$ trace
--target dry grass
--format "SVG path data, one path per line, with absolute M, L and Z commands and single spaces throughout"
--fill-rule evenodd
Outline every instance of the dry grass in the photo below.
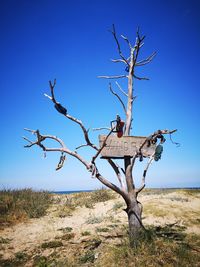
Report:
M 12 224 L 19 221 L 23 221 L 28 218 L 38 218 L 45 215 L 48 208 L 51 202 L 51 195 L 46 191 L 40 191 L 36 192 L 31 189 L 24 189 L 22 190 L 1 190 L 0 193 L 0 224 L 2 227 L 8 225 Z
M 106 189 L 100 189 L 90 192 L 85 192 L 75 193 L 71 195 L 67 195 L 65 196 L 61 195 L 59 199 L 58 195 L 54 196 L 54 201 L 56 204 L 60 204 L 59 209 L 58 211 L 57 209 L 57 216 L 60 217 L 65 217 L 72 216 L 74 211 L 78 208 L 81 207 L 85 207 L 89 209 L 93 209 L 95 208 L 95 204 L 101 202 L 105 202 L 109 200 L 114 199 L 116 198 L 116 194 Z
M 113 245 L 107 246 L 103 249 L 102 253 L 102 257 L 100 257 L 94 266 L 99 267 L 119 267 L 123 266 L 130 267 L 150 266 L 154 267 L 165 266 L 173 267 L 180 266 L 191 266 L 195 267 L 199 266 L 200 258 L 199 240 L 199 236 L 195 236 L 185 235 L 180 227 L 171 227 L 168 226 L 164 227 L 150 227 L 147 232 L 138 242 L 136 247 L 132 248 L 129 245 L 128 236 L 124 235 L 120 245 Z

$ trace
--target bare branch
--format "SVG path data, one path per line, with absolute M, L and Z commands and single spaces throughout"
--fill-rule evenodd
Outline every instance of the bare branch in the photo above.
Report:
M 30 142 L 31 142 L 31 144 L 24 147 L 30 147 L 34 145 L 36 145 L 40 146 L 43 150 L 43 151 L 48 152 L 53 152 L 58 151 L 56 152 L 66 153 L 76 158 L 89 170 L 91 169 L 91 164 L 89 163 L 84 159 L 77 153 L 67 148 L 62 140 L 55 136 L 49 135 L 41 135 L 37 129 L 37 131 L 28 129 L 28 130 L 37 134 L 37 141 L 35 142 L 27 141 Z M 51 148 L 44 146 L 44 144 L 40 143 L 47 139 L 50 139 L 56 141 L 62 147 Z
M 83 144 L 75 148 L 77 150 L 83 147 L 85 147 L 89 145 L 87 144 Z
M 112 62 L 117 63 L 125 63 L 127 65 L 126 61 L 122 59 L 111 59 Z
M 101 147 L 93 157 L 91 162 L 92 162 L 93 165 L 96 159 L 99 155 L 103 149 L 106 145 L 106 142 L 111 133 L 113 132 L 114 128 L 112 128 L 104 140 Z
M 55 99 L 54 93 L 54 89 L 56 84 L 56 79 L 54 79 L 54 81 L 53 85 L 51 81 L 49 81 L 50 89 L 51 89 L 52 101 L 56 104 L 57 103 Z
M 154 52 L 150 55 L 150 56 L 145 59 L 138 62 L 136 62 L 135 66 L 143 66 L 151 62 L 156 55 L 158 53 Z
M 139 31 L 140 29 L 138 26 L 137 31 L 137 36 L 139 43 L 143 43 L 142 42 L 145 38 L 146 36 L 145 35 L 141 36 L 140 35 Z
M 120 36 L 128 43 L 126 44 L 128 44 L 130 49 L 132 49 L 132 46 L 130 42 L 127 37 L 126 37 L 123 35 Z
M 99 128 L 93 128 L 93 131 L 104 130 L 109 130 L 110 132 L 111 128 L 107 127 L 101 127 Z
M 120 169 L 123 173 L 124 175 L 124 171 L 123 168 L 122 168 L 117 164 L 114 163 L 117 168 L 117 169 L 116 173 L 119 181 L 122 189 L 125 190 L 126 190 L 125 186 L 125 182 L 122 176 L 121 175 Z
M 141 187 L 136 190 L 136 195 L 138 195 L 145 187 L 145 180 L 148 169 L 150 165 L 154 159 L 154 157 L 153 159 L 154 153 L 150 158 L 146 166 L 146 167 L 143 172 L 142 183 Z
M 114 76 L 96 76 L 99 78 L 112 79 L 117 79 L 124 78 L 128 78 L 128 76 L 126 75 L 116 75 Z
M 25 128 L 24 129 L 24 130 L 32 133 L 33 134 L 37 133 L 36 132 L 36 131 L 31 129 Z
M 53 98 L 45 93 L 44 92 L 44 96 L 48 98 L 49 98 L 52 102 Z
M 122 100 L 119 95 L 115 92 L 114 92 L 112 88 L 111 83 L 109 83 L 109 86 L 111 93 L 117 97 L 121 104 L 125 113 L 126 116 L 126 108 Z
M 109 181 L 105 178 L 97 171 L 96 176 L 97 179 L 106 186 L 119 194 L 123 197 L 126 203 L 128 203 L 129 199 L 128 198 L 128 194 L 123 190 L 118 187 L 114 184 Z
M 22 138 L 31 144 L 32 144 L 32 140 L 31 142 L 27 137 L 23 136 L 22 137 Z
M 128 95 L 121 87 L 117 81 L 115 82 L 119 89 L 124 95 L 128 97 Z
M 55 105 L 55 108 L 67 118 L 76 123 L 80 126 L 83 132 L 85 140 L 88 146 L 92 147 L 93 149 L 98 150 L 98 148 L 90 141 L 88 133 L 88 129 L 87 131 L 81 120 L 79 120 L 76 118 L 68 114 L 66 109 L 58 102 L 57 103 L 54 93 L 54 89 L 56 84 L 56 80 L 55 78 L 53 85 L 51 81 L 49 81 L 50 88 L 51 92 L 51 97 L 49 97 Z
M 129 66 L 129 63 L 124 56 L 121 51 L 120 45 L 118 39 L 116 35 L 115 27 L 113 23 L 113 30 L 111 31 L 116 42 L 119 54 L 121 58 L 125 61 L 128 66 Z
M 139 77 L 134 74 L 133 76 L 135 79 L 142 80 L 149 80 L 149 78 L 143 77 Z

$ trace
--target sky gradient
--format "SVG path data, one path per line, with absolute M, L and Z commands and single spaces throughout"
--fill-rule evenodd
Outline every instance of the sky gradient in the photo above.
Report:
M 156 50 L 157 55 L 149 65 L 139 68 L 137 74 L 150 78 L 150 81 L 136 81 L 134 86 L 137 97 L 133 107 L 133 135 L 148 135 L 158 129 L 178 129 L 177 133 L 172 138 L 182 145 L 178 148 L 167 139 L 161 161 L 153 163 L 147 175 L 147 187 L 200 187 L 200 149 L 199 134 L 200 130 L 199 115 L 200 89 L 199 91 L 200 57 L 199 49 L 200 45 L 200 0 L 158 0 L 146 1 L 82 0 L 72 1 L 32 0 L 28 1 L 16 0 L 0 0 L 0 31 L 1 35 L 0 50 L 0 75 L 1 103 L 0 107 L 2 122 L 0 134 L 1 140 L 0 177 L 0 188 L 18 188 L 31 187 L 35 189 L 62 190 L 69 190 L 92 189 L 101 187 L 100 182 L 91 178 L 89 174 L 77 160 L 68 156 L 64 167 L 59 172 L 54 171 L 59 160 L 59 153 L 49 153 L 44 160 L 42 150 L 36 147 L 29 149 L 24 148 L 25 141 L 21 137 L 26 134 L 22 128 L 40 129 L 41 133 L 56 135 L 63 139 L 68 147 L 73 150 L 84 142 L 82 133 L 78 127 L 57 113 L 52 104 L 43 94 L 49 94 L 48 81 L 57 78 L 56 94 L 57 98 L 68 110 L 70 114 L 82 120 L 87 129 L 106 126 L 119 114 L 123 117 L 123 111 L 120 105 L 108 89 L 109 80 L 97 79 L 97 75 L 106 75 L 125 74 L 124 65 L 111 63 L 110 59 L 118 57 L 116 44 L 109 30 L 114 22 L 118 36 L 123 33 L 134 44 L 137 26 L 140 26 L 141 33 L 146 35 L 145 43 L 138 58 L 143 59 Z M 98 164 L 100 172 L 113 182 L 117 182 L 113 172 L 103 160 L 99 159 Z M 134 175 L 137 184 L 139 184 L 143 165 L 138 162 Z M 89 160 L 93 153 L 88 149 L 81 148 L 80 153 Z M 91 138 L 98 145 L 98 132 L 91 131 Z M 126 44 L 121 39 L 123 51 L 127 56 L 128 50 Z M 126 82 L 119 81 L 125 90 Z M 117 90 L 113 81 L 113 88 Z

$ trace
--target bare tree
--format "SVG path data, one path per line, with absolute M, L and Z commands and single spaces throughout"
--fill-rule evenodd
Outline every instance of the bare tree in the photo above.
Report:
M 158 130 L 146 137 L 135 150 L 134 154 L 130 156 L 125 155 L 122 159 L 124 163 L 124 168 L 122 168 L 116 163 L 112 157 L 105 158 L 108 162 L 116 175 L 117 180 L 119 185 L 110 182 L 108 178 L 104 177 L 100 172 L 95 161 L 106 147 L 109 139 L 117 129 L 117 120 L 115 125 L 110 127 L 105 127 L 109 131 L 100 146 L 100 147 L 92 143 L 89 135 L 89 131 L 80 120 L 74 117 L 68 113 L 66 108 L 59 103 L 56 98 L 54 92 L 56 84 L 56 80 L 53 83 L 49 80 L 50 95 L 45 94 L 52 102 L 55 108 L 59 113 L 80 126 L 85 140 L 85 143 L 78 146 L 75 151 L 70 150 L 61 139 L 55 136 L 41 134 L 39 130 L 24 129 L 36 135 L 36 140 L 32 141 L 25 137 L 24 138 L 28 143 L 25 147 L 29 148 L 35 145 L 39 146 L 43 150 L 46 156 L 46 152 L 60 152 L 61 154 L 57 169 L 62 168 L 67 154 L 72 156 L 81 162 L 91 174 L 107 187 L 121 195 L 127 206 L 125 210 L 128 216 L 130 241 L 137 240 L 138 235 L 144 228 L 142 221 L 142 205 L 138 200 L 138 195 L 145 187 L 145 178 L 150 165 L 156 158 L 156 149 L 152 155 L 148 157 L 146 165 L 141 180 L 141 185 L 138 189 L 135 186 L 133 174 L 133 168 L 137 160 L 143 161 L 143 148 L 155 145 L 156 148 L 165 141 L 164 135 L 170 135 L 177 130 Z M 121 63 L 125 65 L 126 73 L 125 75 L 99 76 L 99 78 L 112 79 L 126 79 L 128 84 L 127 90 L 123 90 L 117 81 L 116 82 L 117 87 L 122 95 L 126 98 L 127 104 L 125 105 L 120 95 L 114 91 L 110 82 L 109 84 L 109 88 L 112 94 L 117 97 L 122 107 L 126 117 L 123 133 L 124 137 L 131 135 L 131 131 L 133 119 L 133 111 L 132 113 L 133 102 L 135 98 L 134 91 L 134 80 L 148 80 L 148 78 L 137 76 L 135 72 L 136 68 L 150 63 L 155 56 L 156 52 L 152 53 L 149 57 L 139 61 L 138 57 L 140 50 L 144 43 L 145 36 L 141 36 L 138 29 L 136 40 L 134 45 L 132 45 L 128 38 L 122 35 L 121 38 L 127 43 L 129 51 L 129 56 L 125 57 L 121 50 L 120 43 L 116 34 L 114 24 L 111 32 L 116 43 L 119 56 L 119 58 L 111 60 L 115 63 Z M 86 160 L 77 152 L 79 148 L 87 146 L 94 150 L 94 155 L 90 160 Z M 49 139 L 54 140 L 57 145 L 56 147 L 47 147 L 44 141 Z M 100 130 L 103 128 L 99 128 L 95 130 Z

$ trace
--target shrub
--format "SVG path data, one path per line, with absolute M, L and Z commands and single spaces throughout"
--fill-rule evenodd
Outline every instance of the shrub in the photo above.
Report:
M 109 200 L 114 199 L 116 198 L 115 194 L 110 191 L 111 190 L 105 189 L 101 188 L 103 189 L 96 190 L 92 192 L 91 197 L 91 201 L 95 203 L 108 201 Z
M 88 224 L 96 224 L 101 223 L 104 219 L 104 217 L 102 216 L 97 216 L 93 215 L 87 219 L 86 222 Z
M 121 208 L 124 207 L 124 203 L 120 202 L 118 202 L 113 205 L 113 210 L 116 211 L 119 209 L 123 209 Z
M 65 234 L 61 237 L 63 241 L 64 240 L 69 240 L 75 237 L 75 233 L 67 233 Z
M 91 235 L 90 231 L 85 231 L 80 234 L 83 236 L 87 236 Z
M 95 252 L 91 250 L 87 251 L 81 258 L 80 256 L 80 263 L 84 264 L 85 263 L 89 263 L 87 262 L 93 263 L 95 259 Z
M 52 241 L 43 243 L 41 246 L 43 249 L 50 248 L 54 248 L 63 246 L 63 243 L 60 241 L 54 240 Z

